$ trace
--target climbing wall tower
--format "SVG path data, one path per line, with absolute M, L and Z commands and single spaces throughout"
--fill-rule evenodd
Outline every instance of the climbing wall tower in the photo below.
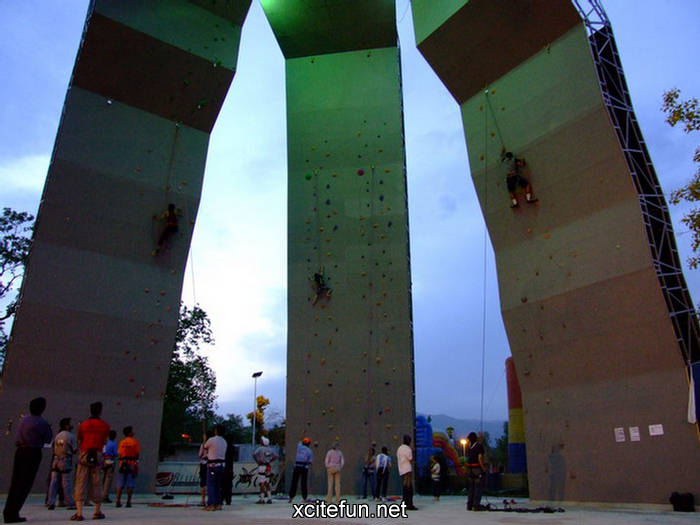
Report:
M 45 416 L 57 427 L 58 419 L 69 416 L 76 422 L 86 419 L 90 402 L 101 400 L 104 404 L 104 419 L 121 434 L 121 427 L 133 424 L 143 450 L 140 487 L 151 487 L 156 467 L 162 400 L 177 321 L 183 274 L 199 200 L 209 136 L 235 71 L 241 27 L 251 0 L 213 2 L 205 0 L 129 1 L 93 0 L 90 8 L 69 88 L 36 223 L 35 236 L 10 343 L 0 393 L 0 416 L 7 431 L 0 438 L 0 491 L 8 488 L 14 446 L 11 430 L 31 398 L 42 394 L 49 401 Z M 180 210 L 179 229 L 159 255 L 151 256 L 163 225 L 152 217 L 164 212 L 171 201 Z M 44 490 L 44 474 L 37 477 L 37 490 Z
M 680 268 L 666 206 L 633 113 L 609 25 L 596 0 L 586 1 L 585 23 L 570 0 L 528 2 L 477 0 L 412 0 L 417 46 L 461 106 L 472 176 L 496 255 L 502 313 L 522 389 L 530 495 L 537 500 L 615 501 L 665 503 L 671 491 L 696 491 L 700 484 L 700 457 L 695 426 L 687 423 L 688 365 L 698 360 L 697 324 Z M 540 201 L 510 208 L 500 156 L 502 147 L 527 160 L 526 172 Z M 593 24 L 587 13 L 597 16 L 599 25 Z
M 309 435 L 315 455 L 310 487 L 312 492 L 325 492 L 324 457 L 333 442 L 338 440 L 348 462 L 342 477 L 346 492 L 359 491 L 361 461 L 372 443 L 395 450 L 403 434 L 414 432 L 414 387 L 408 235 L 401 91 L 394 0 L 344 0 L 329 2 L 310 0 L 261 1 L 286 60 L 288 148 L 288 291 L 287 456 L 293 460 L 298 440 Z M 312 285 L 313 274 L 320 274 L 330 290 L 316 295 Z

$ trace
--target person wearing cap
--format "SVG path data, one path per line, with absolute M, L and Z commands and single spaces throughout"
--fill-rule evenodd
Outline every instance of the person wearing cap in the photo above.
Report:
M 301 479 L 301 492 L 304 502 L 308 502 L 308 472 L 313 460 L 313 453 L 309 446 L 311 443 L 311 438 L 305 437 L 298 443 L 289 496 L 289 502 L 291 503 L 295 497 L 298 483 Z
M 140 454 L 140 444 L 134 437 L 133 426 L 126 426 L 123 430 L 124 438 L 120 442 L 118 448 L 119 463 L 115 507 L 121 507 L 121 495 L 125 486 L 127 490 L 127 495 L 126 508 L 131 507 L 131 503 L 133 492 L 135 485 L 135 479 L 138 473 L 138 462 Z
M 334 442 L 331 449 L 327 453 L 325 459 L 325 466 L 327 471 L 328 487 L 326 502 L 329 503 L 332 501 L 333 487 L 335 486 L 335 491 L 336 503 L 340 503 L 341 471 L 344 465 L 344 457 L 342 451 L 339 450 L 339 442 Z
M 261 440 L 262 446 L 257 448 L 252 456 L 258 465 L 257 475 L 260 492 L 259 500 L 255 503 L 262 504 L 266 503 L 271 504 L 272 502 L 270 492 L 270 478 L 272 474 L 271 463 L 279 457 L 277 455 L 269 445 L 269 439 L 262 435 Z
M 102 485 L 101 474 L 103 462 L 102 450 L 109 436 L 110 428 L 108 424 L 101 419 L 103 405 L 100 401 L 90 404 L 90 417 L 79 425 L 77 438 L 79 447 L 79 457 L 76 471 L 74 497 L 77 509 L 75 514 L 70 517 L 71 521 L 84 521 L 83 508 L 88 486 L 91 490 L 91 498 L 94 503 L 94 510 L 93 519 L 104 519 L 104 515 L 101 511 L 103 489 Z
M 207 456 L 207 506 L 203 509 L 209 511 L 221 510 L 223 498 L 222 490 L 224 469 L 227 446 L 226 440 L 222 436 L 224 429 L 222 425 L 217 424 L 214 429 L 214 435 L 205 442 L 202 447 Z
M 403 502 L 407 510 L 417 510 L 413 503 L 413 465 L 413 452 L 410 446 L 412 437 L 407 434 L 403 436 L 403 444 L 399 446 L 396 453 L 398 470 L 402 480 L 402 492 Z
M 46 400 L 41 396 L 30 401 L 29 407 L 30 415 L 24 416 L 18 424 L 15 434 L 15 441 L 16 447 L 14 458 L 11 480 L 3 512 L 4 523 L 18 523 L 26 521 L 25 517 L 20 517 L 19 513 L 31 489 L 42 459 L 42 449 L 44 445 L 50 443 L 52 438 L 52 433 L 50 425 L 42 416 L 46 406 Z
M 68 509 L 75 508 L 75 504 L 72 497 L 73 456 L 77 451 L 77 444 L 75 435 L 70 431 L 74 428 L 71 423 L 71 418 L 62 418 L 59 423 L 60 431 L 54 438 L 52 446 L 53 457 L 51 467 L 48 503 L 48 510 L 54 510 L 59 486 L 62 486 L 64 497 L 68 505 Z

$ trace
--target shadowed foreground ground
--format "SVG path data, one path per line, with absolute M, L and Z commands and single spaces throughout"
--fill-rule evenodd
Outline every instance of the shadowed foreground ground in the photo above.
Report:
M 104 505 L 103 510 L 109 523 L 117 525 L 137 525 L 145 523 L 159 525 L 233 523 L 237 522 L 254 525 L 302 525 L 306 523 L 334 523 L 339 525 L 414 524 L 437 523 L 447 525 L 514 524 L 629 525 L 633 524 L 698 525 L 698 514 L 672 512 L 670 505 L 666 508 L 659 506 L 623 506 L 613 505 L 585 506 L 563 505 L 565 512 L 545 514 L 490 512 L 465 512 L 465 497 L 455 496 L 442 497 L 440 502 L 434 503 L 431 497 L 416 497 L 415 502 L 420 510 L 407 513 L 407 518 L 362 519 L 354 518 L 293 518 L 293 507 L 284 500 L 276 500 L 271 505 L 257 505 L 255 497 L 234 496 L 233 504 L 217 512 L 206 512 L 196 506 L 198 497 L 177 496 L 174 500 L 164 501 L 157 496 L 142 495 L 135 498 L 133 508 L 115 508 L 113 503 Z M 43 504 L 44 496 L 37 494 L 31 496 L 21 513 L 31 523 L 55 524 L 68 522 L 73 512 L 60 508 L 49 512 Z M 519 499 L 517 507 L 532 508 L 538 505 Z M 85 511 L 86 520 L 92 521 L 92 508 L 88 507 Z M 355 505 L 364 500 L 350 499 L 347 503 Z M 489 502 L 502 507 L 499 500 L 491 498 Z M 370 512 L 376 512 L 375 506 L 370 503 Z M 5 494 L 0 499 L 4 505 Z M 151 506 L 154 504 L 175 506 Z

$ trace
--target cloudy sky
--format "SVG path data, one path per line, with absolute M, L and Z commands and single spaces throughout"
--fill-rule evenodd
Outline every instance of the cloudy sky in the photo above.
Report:
M 218 378 L 219 409 L 223 413 L 244 413 L 252 409 L 252 371 L 264 370 L 257 390 L 270 398 L 273 412 L 284 413 L 286 336 L 286 161 L 284 67 L 283 58 L 260 7 L 254 0 L 244 28 L 237 74 L 212 135 L 201 204 L 182 296 L 187 304 L 199 303 L 211 317 L 217 345 L 206 349 Z M 415 48 L 409 0 L 396 0 L 402 53 L 413 286 L 417 411 L 471 419 L 480 417 L 481 382 L 464 383 L 465 371 L 481 372 L 483 314 L 486 314 L 484 412 L 486 421 L 508 418 L 503 362 L 510 352 L 500 316 L 493 252 L 484 248 L 484 227 L 470 178 L 459 111 L 456 104 Z M 0 205 L 36 213 L 72 67 L 77 52 L 88 0 L 0 0 Z M 665 124 L 660 110 L 662 91 L 678 86 L 685 96 L 700 96 L 700 70 L 696 61 L 700 50 L 700 2 L 693 0 L 604 0 L 604 5 L 612 22 L 636 112 L 665 192 L 685 183 L 693 173 L 692 154 L 699 140 Z M 689 255 L 689 236 L 679 222 L 684 208 L 672 209 L 682 257 Z M 700 297 L 700 275 L 685 270 L 694 298 Z

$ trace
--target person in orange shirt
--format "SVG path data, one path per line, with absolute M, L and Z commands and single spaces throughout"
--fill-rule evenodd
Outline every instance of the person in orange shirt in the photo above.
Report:
M 91 498 L 95 505 L 93 519 L 104 519 L 105 515 L 101 512 L 102 496 L 102 487 L 101 472 L 103 464 L 102 450 L 109 436 L 110 426 L 100 418 L 103 406 L 101 402 L 95 402 L 90 405 L 91 416 L 79 425 L 77 437 L 80 451 L 76 472 L 74 495 L 77 511 L 70 519 L 74 521 L 83 521 L 83 507 L 88 486 L 91 488 Z
M 134 437 L 133 426 L 128 426 L 123 429 L 124 437 L 120 442 L 118 447 L 119 463 L 116 497 L 116 507 L 121 507 L 121 495 L 125 486 L 127 490 L 127 496 L 126 507 L 131 507 L 131 503 L 135 482 L 135 478 L 138 472 L 138 461 L 140 453 L 140 447 L 139 443 Z

